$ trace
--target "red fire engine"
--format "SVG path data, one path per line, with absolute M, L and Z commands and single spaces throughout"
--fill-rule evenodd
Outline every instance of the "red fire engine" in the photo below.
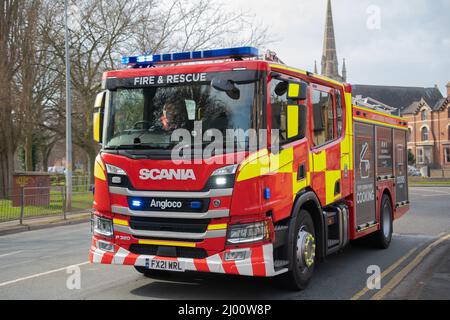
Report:
M 92 244 L 89 259 L 94 263 L 134 266 L 141 273 L 152 278 L 162 273 L 192 271 L 263 277 L 276 277 L 296 290 L 307 287 L 317 261 L 343 248 L 352 240 L 367 237 L 368 242 L 380 248 L 387 248 L 391 241 L 394 221 L 409 210 L 406 148 L 407 124 L 404 119 L 373 109 L 353 105 L 352 87 L 321 76 L 286 66 L 273 60 L 261 58 L 254 47 L 237 48 L 122 58 L 129 67 L 124 70 L 106 72 L 103 77 L 103 91 L 96 98 L 94 118 L 94 139 L 103 145 L 95 164 L 95 191 Z M 181 156 L 175 161 L 174 154 Z

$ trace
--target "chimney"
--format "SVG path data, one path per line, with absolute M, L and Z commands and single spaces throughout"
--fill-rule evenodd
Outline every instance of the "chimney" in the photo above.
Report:
M 447 90 L 447 96 L 450 97 L 450 82 L 448 82 L 446 86 Z

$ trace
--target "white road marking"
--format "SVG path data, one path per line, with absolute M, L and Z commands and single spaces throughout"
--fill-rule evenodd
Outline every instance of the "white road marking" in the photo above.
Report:
M 12 284 L 23 281 L 39 277 L 54 273 L 63 271 L 68 270 L 66 269 L 70 267 L 81 266 L 86 265 L 91 263 L 89 261 L 78 264 L 68 266 L 61 268 L 52 270 L 41 273 L 36 274 L 21 278 L 1 283 L 0 282 L 0 287 L 6 286 Z
M 23 250 L 19 251 L 11 252 L 9 253 L 0 255 L 0 258 L 13 255 L 23 252 Z
M 425 194 L 427 195 L 423 194 L 410 194 L 413 195 L 416 197 L 440 197 L 449 196 L 450 194 L 450 193 L 448 194 Z
M 415 194 L 427 193 L 440 194 L 446 195 L 450 194 L 449 189 L 437 188 L 416 188 L 410 190 L 410 193 Z

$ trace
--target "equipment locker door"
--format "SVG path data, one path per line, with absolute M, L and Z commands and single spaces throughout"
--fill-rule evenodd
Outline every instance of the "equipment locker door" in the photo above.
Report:
M 375 168 L 375 128 L 373 125 L 360 123 L 355 123 L 354 134 L 355 145 L 354 160 L 355 168 L 354 172 L 355 176 L 355 211 L 356 225 L 358 230 L 364 229 L 370 225 L 376 223 L 376 219 Z

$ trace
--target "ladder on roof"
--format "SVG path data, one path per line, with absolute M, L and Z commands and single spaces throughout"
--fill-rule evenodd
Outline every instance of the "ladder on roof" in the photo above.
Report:
M 385 104 L 379 101 L 369 97 L 365 98 L 361 96 L 357 96 L 352 98 L 352 104 L 358 106 L 363 107 L 392 115 L 400 116 L 400 109 L 395 108 Z

